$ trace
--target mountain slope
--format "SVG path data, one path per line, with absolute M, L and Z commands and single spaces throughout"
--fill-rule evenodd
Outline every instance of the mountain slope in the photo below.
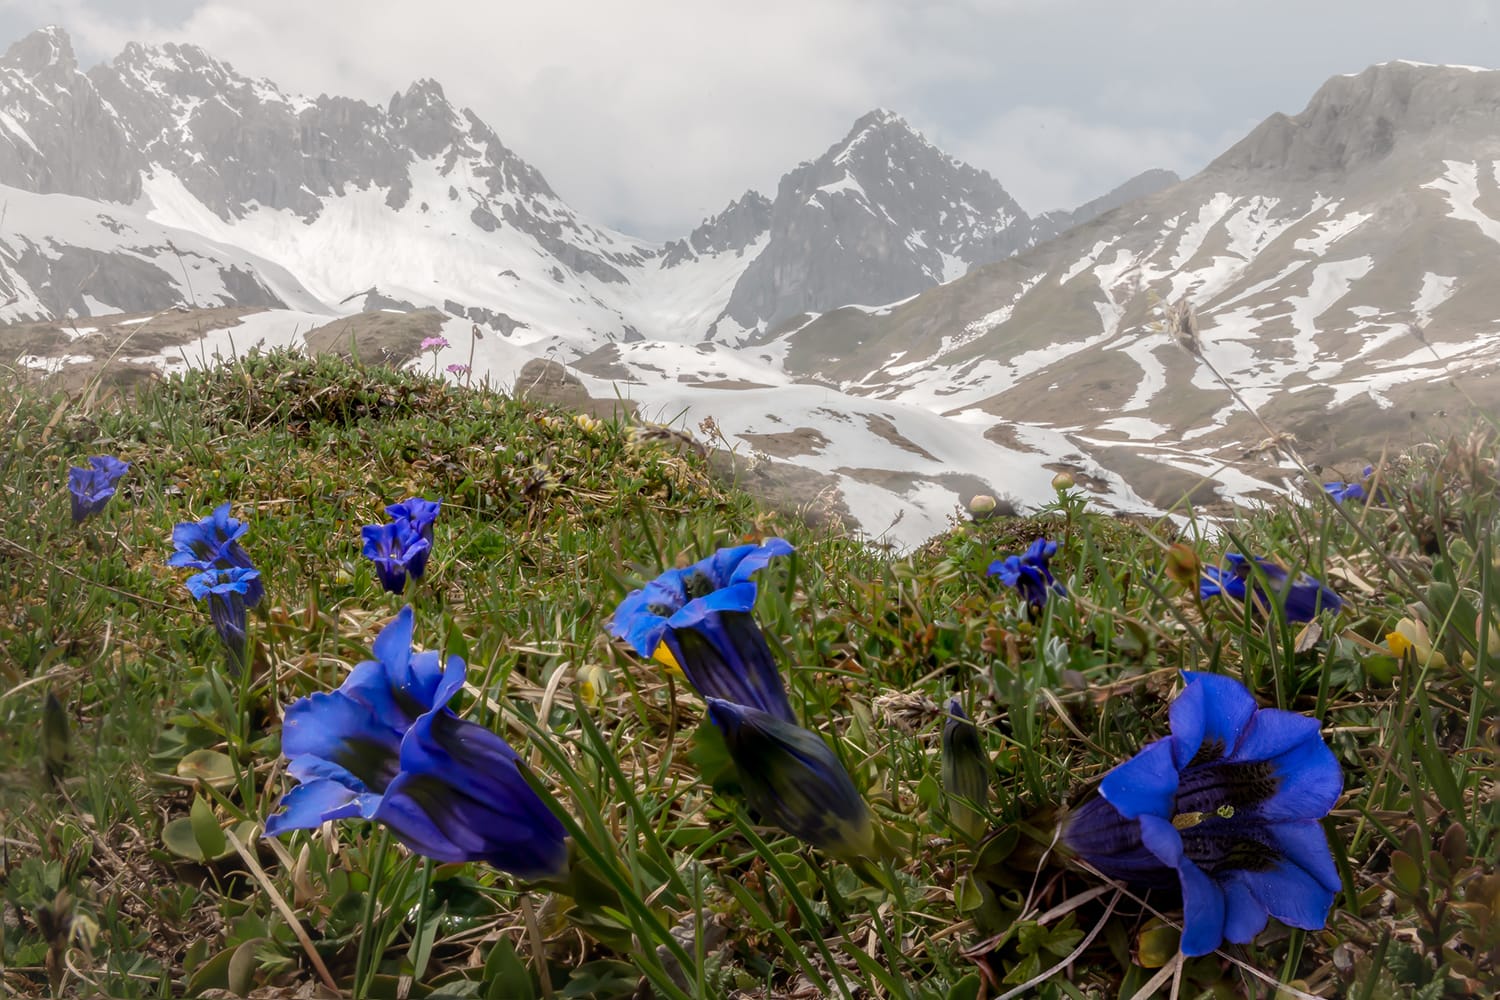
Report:
M 1274 115 L 1200 174 L 1011 260 L 990 266 L 887 310 L 838 310 L 787 337 L 786 364 L 792 374 L 828 380 L 851 392 L 928 405 L 963 420 L 1026 421 L 1061 433 L 1161 504 L 1189 492 L 1208 497 L 1198 478 L 1208 474 L 1229 492 L 1241 492 L 1265 467 L 1238 463 L 1249 444 L 1264 436 L 1204 365 L 1172 343 L 1159 326 L 1160 302 L 1186 300 L 1198 311 L 1205 355 L 1244 395 L 1324 462 L 1374 458 L 1386 441 L 1419 438 L 1441 424 L 1440 412 L 1463 405 L 1448 380 L 1463 371 L 1465 391 L 1488 406 L 1498 397 L 1492 373 L 1500 359 L 1500 296 L 1489 277 L 1500 255 L 1500 73 L 1394 63 L 1328 82 L 1299 116 Z

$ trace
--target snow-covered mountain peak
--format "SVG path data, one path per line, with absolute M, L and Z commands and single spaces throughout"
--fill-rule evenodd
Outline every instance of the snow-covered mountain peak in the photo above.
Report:
M 13 43 L 0 58 L 0 66 L 17 70 L 33 78 L 74 74 L 78 68 L 71 40 L 64 30 L 56 26 L 46 26 L 32 32 Z
M 880 147 L 909 144 L 931 145 L 922 134 L 913 128 L 900 114 L 886 108 L 877 108 L 858 118 L 844 138 L 829 151 L 836 163 L 845 162 L 854 155 L 859 148 L 867 143 Z
M 974 265 L 1002 259 L 1032 243 L 1030 219 L 993 177 L 943 153 L 893 111 L 878 109 L 861 117 L 847 135 L 814 160 L 803 163 L 781 179 L 773 206 L 767 247 L 739 280 L 727 306 L 726 317 L 743 332 L 771 332 L 801 316 L 852 303 L 877 305 L 899 299 L 961 275 Z M 793 288 L 778 278 L 787 273 L 807 276 Z

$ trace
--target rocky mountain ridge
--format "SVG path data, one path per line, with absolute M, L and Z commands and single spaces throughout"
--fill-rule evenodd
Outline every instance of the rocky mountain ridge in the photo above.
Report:
M 1495 405 L 1500 299 L 1490 288 L 1500 231 L 1500 74 L 1392 63 L 1328 82 L 1299 115 L 1274 115 L 1192 179 L 1153 172 L 1073 212 L 1027 216 L 992 177 L 945 156 L 890 111 L 873 111 L 823 154 L 790 171 L 771 198 L 749 191 L 681 240 L 653 245 L 584 221 L 475 115 L 452 106 L 435 83 L 422 80 L 380 108 L 340 98 L 289 98 L 264 81 L 248 81 L 190 46 L 127 49 L 114 63 L 82 73 L 54 32 L 18 42 L 0 62 L 0 178 L 10 210 L 0 234 L 1 317 L 84 317 L 131 308 L 128 319 L 27 326 L 21 364 L 65 375 L 112 357 L 168 371 L 261 346 L 294 345 L 413 360 L 423 339 L 440 333 L 448 343 L 418 363 L 507 386 L 536 361 L 562 361 L 595 399 L 627 398 L 645 418 L 705 423 L 754 468 L 793 462 L 872 534 L 910 545 L 944 526 L 957 501 L 983 491 L 1026 505 L 1048 501 L 1054 471 L 1071 470 L 1103 506 L 1144 512 L 1265 495 L 1291 479 L 1207 365 L 1173 345 L 1160 328 L 1164 302 L 1191 304 L 1201 320 L 1205 358 L 1314 461 L 1364 463 L 1389 442 L 1410 444 L 1468 405 Z M 212 306 L 198 319 L 162 324 L 161 307 Z M 72 121 L 98 148 L 67 147 Z M 236 129 L 247 121 L 259 139 L 246 145 Z
M 49 27 L 17 41 L 0 60 L 0 183 L 26 192 L 77 196 L 103 202 L 103 213 L 139 229 L 142 219 L 234 246 L 279 264 L 331 309 L 435 306 L 457 316 L 495 316 L 497 330 L 585 328 L 611 339 L 713 337 L 724 319 L 726 337 L 745 338 L 798 314 L 855 302 L 879 304 L 896 288 L 907 295 L 1038 240 L 1035 226 L 992 178 L 941 153 L 890 111 L 872 112 L 822 158 L 800 166 L 785 178 L 774 201 L 750 191 L 685 238 L 659 247 L 589 223 L 574 211 L 471 110 L 453 106 L 435 80 L 419 80 L 381 107 L 342 97 L 287 95 L 269 80 L 247 78 L 195 45 L 129 45 L 113 60 L 82 71 L 65 32 Z M 0 314 L 11 319 L 89 312 L 123 281 L 109 274 L 114 247 L 94 247 L 103 276 L 93 294 L 32 287 Z M 337 265 L 322 259 L 328 242 L 357 236 L 364 245 Z M 850 176 L 841 192 L 803 189 L 813 175 Z M 418 266 L 403 249 L 415 243 L 442 266 Z M 482 275 L 473 273 L 479 261 L 496 262 Z M 875 200 L 852 195 L 863 184 Z

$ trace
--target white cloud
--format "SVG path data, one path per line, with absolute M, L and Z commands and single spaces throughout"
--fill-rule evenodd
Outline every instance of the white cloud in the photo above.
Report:
M 1251 128 L 1252 121 L 1209 138 L 1188 130 L 1118 124 L 1113 121 L 1088 120 L 1069 108 L 1026 105 L 1006 110 L 981 123 L 973 132 L 949 141 L 949 152 L 970 162 L 985 165 L 1029 213 L 1073 208 L 1102 194 L 1139 173 L 1152 168 L 1170 169 L 1185 177 L 1196 172 Z

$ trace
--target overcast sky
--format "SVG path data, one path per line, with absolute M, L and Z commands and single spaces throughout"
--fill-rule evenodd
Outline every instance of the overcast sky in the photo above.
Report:
M 1076 206 L 1148 167 L 1166 167 L 1189 176 L 1273 111 L 1298 112 L 1326 78 L 1393 58 L 1500 67 L 1500 0 L 883 0 L 500 0 L 486 5 L 468 0 L 261 0 L 237 4 L 200 0 L 0 0 L 0 44 L 47 23 L 64 26 L 84 67 L 112 58 L 127 41 L 192 41 L 247 75 L 269 77 L 290 93 L 338 94 L 381 103 L 419 77 L 437 78 L 453 103 L 472 107 L 583 216 L 646 238 L 673 239 L 753 186 L 771 196 L 782 173 L 834 143 L 860 114 L 878 105 L 896 110 L 944 150 L 992 173 L 1029 212 Z

